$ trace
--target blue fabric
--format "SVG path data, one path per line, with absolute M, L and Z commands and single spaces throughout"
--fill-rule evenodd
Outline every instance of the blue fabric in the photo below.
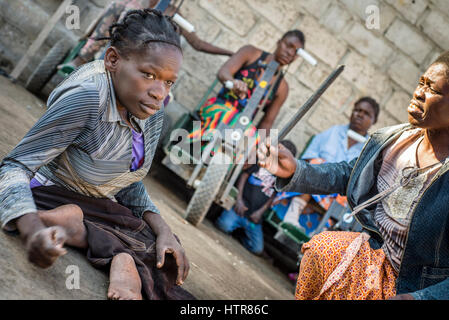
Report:
M 248 182 L 253 185 L 258 186 L 262 186 L 262 181 L 259 179 L 255 177 L 251 174 L 248 179 Z
M 32 178 L 30 182 L 30 188 L 33 189 L 33 188 L 42 186 L 41 182 L 40 184 L 39 181 L 34 178 Z
M 313 212 L 311 213 L 305 214 L 301 214 L 299 217 L 299 224 L 304 228 L 306 236 L 310 236 L 313 231 L 317 228 L 320 223 L 321 219 L 321 215 L 319 213 Z M 282 205 L 284 204 L 280 203 L 272 207 L 278 217 L 282 220 L 283 220 L 288 209 L 290 204 L 290 200 L 287 205 Z M 325 226 L 329 227 L 329 223 Z
M 245 236 L 242 240 L 243 246 L 251 252 L 257 254 L 262 253 L 264 246 L 264 241 L 263 237 L 262 224 L 256 224 L 250 221 L 248 218 L 239 216 L 233 209 L 223 211 L 219 218 L 217 219 L 216 224 L 217 227 L 224 232 L 230 234 L 235 230 L 239 228 L 243 228 L 245 232 Z
M 284 199 L 288 199 L 298 195 L 301 195 L 301 193 L 295 192 L 291 192 L 285 191 L 287 192 L 281 192 L 277 193 L 277 194 L 274 200 L 272 201 L 275 203 Z
M 417 299 L 449 299 L 449 162 L 447 158 L 442 167 L 436 175 L 432 183 L 424 193 L 414 210 L 410 225 L 405 249 L 396 283 L 397 294 L 410 293 Z M 319 165 L 313 165 L 298 159 L 296 171 L 291 179 L 277 179 L 275 188 L 279 191 L 290 191 L 314 194 L 338 193 L 345 195 L 347 190 L 348 203 L 351 209 L 377 194 L 375 186 L 380 166 L 377 160 L 383 150 L 401 135 L 404 131 L 414 127 L 408 125 L 400 125 L 392 127 L 383 128 L 373 134 L 359 157 L 350 162 L 326 163 Z M 383 242 L 381 233 L 372 218 L 374 206 L 356 213 L 356 217 L 366 232 L 371 235 L 370 244 L 374 249 L 379 248 Z
M 273 201 L 273 203 L 275 203 L 284 199 L 290 199 L 294 197 L 302 194 L 303 193 L 293 192 L 281 192 L 277 193 L 275 198 Z M 337 197 L 338 195 L 338 193 L 332 193 L 334 194 L 326 195 L 311 195 L 311 196 L 318 204 L 323 198 L 328 197 Z
M 315 136 L 305 152 L 302 156 L 302 159 L 306 159 L 321 158 L 326 160 L 326 162 L 337 162 L 346 161 L 348 162 L 357 157 L 358 157 L 363 148 L 364 143 L 356 143 L 348 150 L 347 139 L 347 132 L 349 128 L 349 124 L 345 125 L 337 125 Z

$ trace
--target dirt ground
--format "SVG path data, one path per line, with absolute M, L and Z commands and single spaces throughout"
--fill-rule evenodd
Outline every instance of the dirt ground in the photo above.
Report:
M 293 300 L 294 284 L 287 279 L 286 275 L 273 266 L 269 260 L 255 256 L 248 252 L 233 238 L 218 231 L 208 218 L 198 227 L 192 226 L 183 219 L 182 215 L 187 205 L 185 197 L 180 189 L 168 183 L 164 176 L 165 173 L 153 172 L 159 168 L 154 166 L 150 175 L 145 178 L 144 182 L 150 195 L 173 232 L 179 236 L 190 261 L 190 273 L 183 286 L 200 300 L 208 299 L 213 300 L 232 299 Z M 0 232 L 0 299 L 105 299 L 108 284 L 107 274 L 90 266 L 80 251 L 70 249 L 68 254 L 60 258 L 50 269 L 42 270 L 32 265 L 27 261 L 24 248 L 18 236 Z M 0 160 L 4 157 L 23 136 L 36 120 L 45 110 L 44 103 L 21 87 L 0 76 Z M 77 266 L 81 280 L 79 288 L 69 289 L 71 270 L 68 266 Z

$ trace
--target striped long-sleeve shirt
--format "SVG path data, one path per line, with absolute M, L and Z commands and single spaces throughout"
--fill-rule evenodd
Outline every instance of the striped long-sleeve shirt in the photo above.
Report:
M 101 59 L 83 66 L 61 83 L 51 94 L 47 103 L 48 109 L 13 150 L 4 158 L 0 165 L 0 221 L 2 228 L 14 229 L 16 225 L 11 221 L 23 215 L 37 211 L 30 188 L 30 179 L 35 176 L 83 195 L 100 198 L 109 198 L 131 209 L 136 216 L 141 217 L 145 211 L 160 213 L 147 193 L 142 181 L 150 168 L 157 145 L 163 122 L 163 109 L 144 121 L 131 116 L 131 122 L 143 132 L 145 155 L 143 166 L 135 171 L 130 171 L 132 160 L 132 130 L 121 118 L 117 109 L 113 85 Z

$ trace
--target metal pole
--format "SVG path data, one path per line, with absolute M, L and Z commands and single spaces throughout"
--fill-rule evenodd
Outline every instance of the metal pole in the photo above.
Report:
M 321 85 L 315 92 L 303 105 L 298 111 L 295 115 L 280 131 L 278 138 L 280 140 L 284 139 L 285 137 L 310 109 L 314 104 L 322 95 L 341 73 L 344 69 L 345 65 L 341 65 L 335 69 Z

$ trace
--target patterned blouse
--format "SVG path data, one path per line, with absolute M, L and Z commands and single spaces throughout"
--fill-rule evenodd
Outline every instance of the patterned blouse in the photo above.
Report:
M 145 211 L 160 213 L 151 200 L 141 180 L 145 177 L 150 168 L 157 145 L 163 122 L 163 109 L 144 121 L 131 116 L 131 121 L 143 134 L 145 150 L 143 166 L 132 172 L 132 130 L 121 118 L 117 109 L 114 90 L 109 74 L 105 69 L 103 60 L 97 60 L 84 65 L 62 82 L 51 94 L 47 102 L 48 110 L 35 124 L 20 142 L 3 160 L 0 165 L 0 221 L 2 228 L 15 229 L 15 225 L 7 223 L 25 214 L 36 211 L 30 187 L 30 181 L 34 176 L 42 185 L 53 184 L 84 195 L 99 198 L 108 198 L 130 208 L 136 216 L 141 217 Z
M 384 239 L 383 249 L 396 272 L 398 273 L 405 246 L 409 227 L 414 210 L 421 197 L 431 181 L 436 172 L 441 168 L 440 164 L 427 169 L 423 168 L 419 175 L 413 179 L 406 185 L 397 189 L 377 204 L 374 214 L 374 218 Z M 391 145 L 383 151 L 383 160 L 377 181 L 377 187 L 379 192 L 386 190 L 395 184 L 401 179 L 402 173 L 409 169 L 412 170 L 418 168 L 416 157 L 418 147 L 423 138 L 422 129 L 414 129 L 405 132 Z
M 248 65 L 243 67 L 236 72 L 234 76 L 235 79 L 241 80 L 247 84 L 248 89 L 245 98 L 241 99 L 231 90 L 224 87 L 220 90 L 215 100 L 208 100 L 208 105 L 212 101 L 213 103 L 218 102 L 228 102 L 235 107 L 242 111 L 248 102 L 259 83 L 258 79 L 261 77 L 263 69 L 267 65 L 263 62 L 268 58 L 269 53 L 264 51 L 256 61 Z M 275 85 L 266 102 L 265 107 L 269 106 L 275 95 L 283 77 L 282 72 L 277 81 L 272 85 Z M 269 84 L 266 88 L 264 95 L 260 102 L 261 104 L 264 100 L 266 95 L 270 90 L 272 84 Z

